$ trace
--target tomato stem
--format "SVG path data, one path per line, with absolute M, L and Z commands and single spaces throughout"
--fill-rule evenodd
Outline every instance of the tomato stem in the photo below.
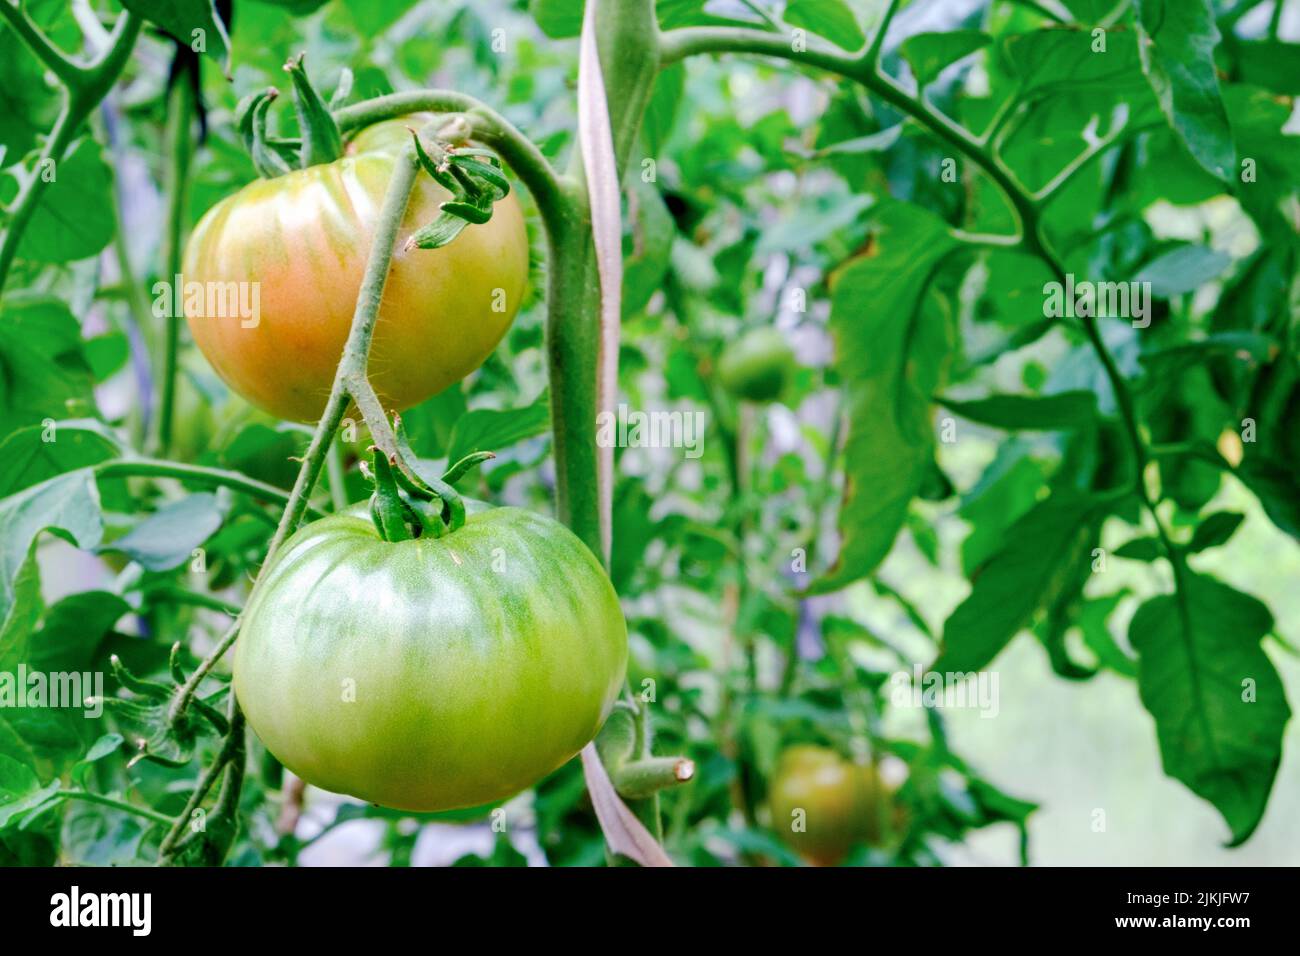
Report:
M 21 177 L 17 195 L 5 211 L 9 214 L 8 222 L 0 236 L 0 291 L 4 287 L 20 241 L 34 213 L 43 189 L 51 179 L 40 172 L 64 159 L 67 150 L 89 116 L 106 96 L 123 70 L 143 26 L 143 19 L 128 9 L 118 16 L 104 53 L 84 66 L 56 48 L 16 3 L 0 2 L 0 15 L 34 54 L 60 80 L 62 101 L 58 115 L 33 168 Z
M 396 455 L 395 441 L 386 449 L 378 431 L 393 439 L 380 404 L 366 377 L 369 353 L 395 241 L 419 170 L 412 149 L 399 154 L 379 215 L 350 330 L 323 415 L 317 425 L 263 565 L 263 571 L 283 543 L 297 527 L 308 508 L 309 497 L 324 467 L 328 451 L 351 399 L 361 408 L 378 446 Z M 185 807 L 160 845 L 160 861 L 170 863 L 192 843 L 209 840 L 195 831 L 183 836 L 188 821 L 224 772 L 225 781 L 208 823 L 235 812 L 243 779 L 245 721 L 234 693 L 229 700 L 229 728 L 218 756 L 200 778 Z M 195 673 L 206 673 L 235 642 L 235 627 Z

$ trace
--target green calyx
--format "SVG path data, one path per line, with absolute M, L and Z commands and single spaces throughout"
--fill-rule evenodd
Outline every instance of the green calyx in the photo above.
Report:
M 495 156 L 488 151 L 472 147 L 433 143 L 427 148 L 418 131 L 411 129 L 418 160 L 425 171 L 453 195 L 440 205 L 440 217 L 415 232 L 407 242 L 408 248 L 434 249 L 448 244 L 469 224 L 483 224 L 490 220 L 494 203 L 505 197 L 510 191 L 509 183 Z
M 303 53 L 288 60 L 284 68 L 292 80 L 299 135 L 295 138 L 276 137 L 269 132 L 269 108 L 279 95 L 279 91 L 272 87 L 249 94 L 240 101 L 236 111 L 237 125 L 246 148 L 259 175 L 264 178 L 275 178 L 296 169 L 335 161 L 344 154 L 341 132 L 328 106 L 312 85 L 303 66 Z M 338 95 L 345 98 L 352 82 L 349 74 L 344 74 Z
M 312 165 L 332 162 L 343 156 L 343 146 L 341 132 L 327 105 L 312 85 L 303 66 L 304 53 L 289 59 L 284 68 L 293 82 L 295 106 L 301 137 L 300 168 L 306 168 Z
M 495 456 L 489 452 L 473 453 L 452 464 L 442 476 L 436 476 L 426 470 L 412 450 L 402 427 L 400 417 L 394 417 L 397 454 L 388 455 L 376 446 L 371 447 L 372 459 L 367 472 L 375 487 L 370 500 L 370 516 L 381 537 L 387 541 L 401 541 L 423 536 L 442 537 L 461 528 L 466 520 L 465 503 L 452 484 L 474 467 Z

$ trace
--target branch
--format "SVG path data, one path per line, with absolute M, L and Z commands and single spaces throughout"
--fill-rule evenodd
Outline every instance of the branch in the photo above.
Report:
M 101 57 L 88 67 L 81 67 L 67 60 L 76 75 L 56 72 L 64 86 L 59 114 L 38 158 L 35 171 L 49 163 L 61 161 L 74 136 L 89 115 L 105 97 L 123 68 L 141 30 L 142 20 L 128 10 L 119 16 L 110 38 L 111 44 Z M 10 219 L 0 238 L 0 291 L 2 291 L 16 254 L 17 248 L 34 212 L 46 179 L 34 171 L 25 178 L 11 206 Z M 21 35 L 20 21 L 31 22 L 8 0 L 0 0 L 0 12 Z M 40 49 L 33 47 L 40 57 Z
M 50 72 L 54 74 L 66 88 L 81 85 L 87 70 L 57 48 L 18 5 L 17 1 L 0 0 L 0 14 L 28 48 Z
M 340 109 L 333 114 L 341 132 L 346 133 L 388 119 L 400 117 L 413 112 L 463 113 L 470 122 L 472 131 L 471 137 L 495 150 L 524 183 L 532 195 L 549 230 L 553 221 L 571 215 L 571 203 L 564 193 L 560 179 L 548 161 L 531 141 L 505 118 L 475 98 L 455 91 L 435 90 L 419 90 L 386 95 Z
M 862 58 L 862 62 L 873 65 L 878 64 L 887 32 L 899 5 L 899 0 L 889 0 L 889 4 L 882 17 L 871 42 Z
M 250 477 L 242 473 L 217 468 L 153 459 L 114 459 L 92 467 L 97 478 L 151 477 L 170 478 L 197 483 L 212 487 L 227 487 L 264 501 L 288 505 L 291 495 L 283 489 Z M 310 511 L 315 515 L 321 514 L 314 508 Z
M 176 822 L 173 818 L 150 808 L 138 806 L 125 801 L 80 789 L 65 790 L 56 791 L 53 796 L 66 799 L 75 799 L 107 806 L 170 827 Z
M 699 53 L 745 52 L 776 57 L 821 69 L 860 83 L 901 112 L 916 120 L 983 170 L 999 188 L 1017 219 L 1016 243 L 1027 252 L 1043 260 L 1058 282 L 1065 283 L 1064 267 L 1044 241 L 1042 218 L 1044 203 L 1097 154 L 1089 151 L 1069 166 L 1037 197 L 1031 194 L 986 143 L 929 105 L 920 94 L 912 95 L 873 62 L 843 54 L 818 41 L 810 40 L 808 50 L 796 51 L 785 37 L 743 28 L 717 27 L 686 27 L 661 34 L 661 61 L 666 65 Z M 1081 324 L 1113 390 L 1135 461 L 1134 489 L 1153 519 L 1166 554 L 1174 569 L 1176 593 L 1182 594 L 1183 560 L 1157 512 L 1145 481 L 1145 471 L 1150 458 L 1142 435 L 1131 390 L 1105 344 L 1095 316 L 1081 317 Z M 979 237 L 981 241 L 1003 243 L 1001 237 Z
M 920 96 L 914 96 L 893 78 L 880 71 L 875 62 L 841 52 L 810 36 L 806 50 L 795 50 L 788 37 L 742 28 L 720 27 L 685 27 L 661 34 L 661 59 L 665 66 L 691 55 L 705 53 L 744 52 L 774 57 L 823 70 L 859 83 L 904 114 L 910 116 L 943 142 L 976 164 L 998 187 L 1011 206 L 1018 227 L 1017 234 L 1024 236 L 1037 218 L 1037 209 L 1032 198 L 1000 159 L 976 136 L 932 106 Z

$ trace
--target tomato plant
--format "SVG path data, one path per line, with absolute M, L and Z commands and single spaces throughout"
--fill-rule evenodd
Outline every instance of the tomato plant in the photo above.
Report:
M 493 0 L 460 2 L 9 0 L 0 9 L 0 719 L 0 863 L 311 865 L 332 862 L 691 866 L 1293 863 L 1300 818 L 1291 704 L 1298 681 L 1300 365 L 1297 360 L 1300 9 L 1271 0 L 879 0 Z

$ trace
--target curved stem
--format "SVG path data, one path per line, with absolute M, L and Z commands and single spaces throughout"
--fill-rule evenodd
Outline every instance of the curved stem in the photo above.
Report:
M 721 27 L 685 27 L 661 33 L 661 60 L 665 66 L 695 54 L 735 52 L 769 56 L 820 69 L 860 83 L 899 111 L 911 117 L 938 138 L 976 164 L 995 183 L 1010 204 L 1022 236 L 1036 215 L 1035 203 L 1010 171 L 981 140 L 931 105 L 920 95 L 914 96 L 895 80 L 880 71 L 876 60 L 844 53 L 810 37 L 806 49 L 796 50 L 788 37 L 745 28 Z
M 79 83 L 87 70 L 54 45 L 18 5 L 16 1 L 0 0 L 0 14 L 28 48 L 60 81 L 64 86 L 71 88 Z
M 168 585 L 147 590 L 147 595 L 151 603 L 164 603 L 195 607 L 218 612 L 231 617 L 237 617 L 241 610 L 238 606 L 225 601 L 214 595 L 195 591 L 174 585 Z
M 378 219 L 349 335 L 335 375 L 328 403 L 316 429 L 263 564 L 263 570 L 306 512 L 308 498 L 324 467 L 327 450 L 332 443 L 349 401 L 349 386 L 364 380 L 371 344 L 391 260 L 394 242 L 406 209 L 418 169 L 412 147 L 398 156 Z M 234 693 L 229 702 L 230 727 L 217 758 L 206 768 L 184 810 L 160 844 L 160 860 L 170 862 L 191 837 L 183 837 L 185 825 L 224 771 L 226 776 L 215 812 L 234 812 L 243 778 L 245 720 Z M 239 621 L 235 622 L 181 690 L 191 699 L 200 681 L 237 640 Z
M 474 97 L 453 91 L 437 90 L 419 90 L 391 94 L 342 108 L 334 113 L 335 120 L 344 133 L 384 120 L 400 117 L 413 112 L 455 112 L 464 114 L 471 124 L 472 138 L 488 146 L 498 153 L 527 187 L 549 229 L 553 219 L 567 215 L 570 206 L 556 172 L 537 147 L 509 121 Z
M 166 153 L 169 158 L 166 183 L 166 225 L 162 243 L 162 280 L 171 284 L 181 271 L 182 243 L 188 195 L 188 184 L 192 153 L 193 95 L 187 76 L 178 76 L 171 95 L 166 134 Z M 177 373 L 180 315 L 168 315 L 164 320 L 165 324 L 162 360 L 158 374 L 161 382 L 161 391 L 156 446 L 160 455 L 165 457 L 170 449 L 172 439 Z M 191 69 L 200 69 L 196 60 Z
M 60 78 L 64 86 L 62 103 L 57 119 L 33 169 L 28 172 L 10 208 L 10 219 L 0 238 L 0 291 L 5 286 L 20 241 L 34 213 L 46 180 L 41 173 L 50 163 L 62 160 L 69 145 L 89 114 L 107 94 L 122 69 L 141 30 L 142 20 L 129 10 L 119 16 L 110 38 L 110 46 L 98 60 L 85 67 L 66 61 L 75 72 L 64 71 Z M 9 23 L 16 24 L 25 17 L 6 0 L 0 0 L 0 8 Z
M 213 487 L 227 487 L 271 503 L 289 504 L 292 495 L 283 489 L 237 472 L 216 468 L 155 459 L 141 458 L 137 459 L 114 459 L 92 467 L 97 478 L 150 477 L 173 478 L 202 484 Z M 321 514 L 315 509 L 311 509 L 316 515 Z
M 174 721 L 187 709 L 203 679 L 209 674 L 215 665 L 233 645 L 240 631 L 241 622 L 237 613 L 235 618 L 214 649 L 199 665 L 179 690 L 169 706 L 169 717 Z
M 53 796 L 68 799 L 75 799 L 114 808 L 169 827 L 176 822 L 173 818 L 150 808 L 138 806 L 125 801 L 80 789 L 65 790 L 58 790 Z
M 1016 217 L 1018 245 L 1045 262 L 1059 283 L 1065 281 L 1064 267 L 1044 243 L 1042 223 L 1043 202 L 1051 197 L 1096 154 L 1087 154 L 1039 199 L 1031 195 L 989 145 L 929 105 L 920 94 L 912 95 L 893 79 L 880 71 L 877 61 L 842 54 L 823 43 L 810 41 L 807 50 L 795 50 L 786 37 L 744 28 L 718 27 L 685 27 L 661 34 L 661 59 L 666 65 L 700 53 L 744 52 L 776 57 L 814 67 L 857 81 L 903 113 L 911 117 L 978 166 L 997 185 Z M 1157 525 L 1158 534 L 1174 570 L 1176 586 L 1181 590 L 1181 556 L 1163 525 L 1144 481 L 1149 458 L 1130 388 L 1106 346 L 1095 317 L 1085 317 L 1081 324 L 1112 388 L 1135 461 L 1134 489 Z

